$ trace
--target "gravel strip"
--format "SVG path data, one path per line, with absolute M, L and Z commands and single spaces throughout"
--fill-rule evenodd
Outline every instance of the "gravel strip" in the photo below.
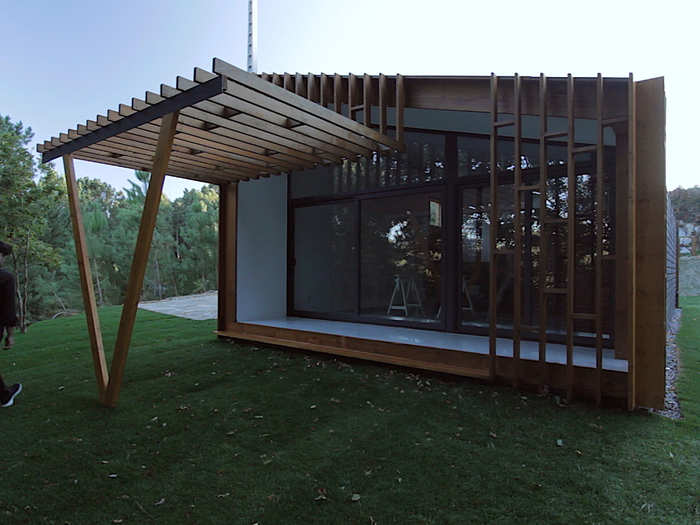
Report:
M 682 309 L 676 309 L 667 334 L 666 345 L 666 382 L 665 405 L 664 410 L 651 410 L 654 412 L 665 417 L 677 420 L 683 418 L 676 389 L 676 384 L 680 369 L 679 354 L 678 348 L 676 342 L 676 335 L 680 327 L 681 315 Z

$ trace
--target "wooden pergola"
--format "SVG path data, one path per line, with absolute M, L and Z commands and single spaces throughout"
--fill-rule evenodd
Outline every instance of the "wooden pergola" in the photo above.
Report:
M 175 87 L 161 84 L 160 94 L 146 92 L 144 99 L 133 98 L 131 105 L 120 104 L 118 108 L 52 138 L 37 147 L 44 163 L 63 157 L 83 297 L 100 400 L 106 406 L 116 406 L 118 400 L 166 174 L 221 185 L 220 268 L 228 290 L 235 289 L 236 228 L 237 182 L 341 161 L 378 152 L 402 149 L 404 95 L 402 77 L 397 75 L 396 93 L 392 95 L 396 113 L 396 138 L 388 136 L 386 122 L 387 97 L 386 84 L 379 83 L 379 103 L 382 119 L 378 130 L 356 121 L 313 101 L 215 58 L 211 72 L 195 67 L 193 80 L 178 76 Z M 111 365 L 108 369 L 97 311 L 81 213 L 73 158 L 151 172 Z M 235 294 L 229 293 L 219 299 L 220 312 L 235 312 Z

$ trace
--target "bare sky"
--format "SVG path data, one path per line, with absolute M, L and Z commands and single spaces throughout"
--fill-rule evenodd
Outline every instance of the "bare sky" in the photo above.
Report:
M 585 2 L 545 1 L 354 0 L 350 2 L 335 0 L 259 0 L 259 72 L 296 72 L 476 75 L 499 74 L 596 76 L 626 76 L 633 71 L 636 80 L 665 76 L 667 102 L 667 188 L 700 184 L 697 163 L 687 161 L 697 141 L 699 113 L 695 88 L 700 84 L 697 62 L 699 8 L 695 2 L 673 0 L 661 1 L 589 0 Z M 176 75 L 190 76 L 194 65 L 209 69 L 214 55 L 245 68 L 247 0 L 31 1 L 0 0 L 0 113 L 34 128 L 37 143 L 143 94 L 145 90 L 158 91 L 161 81 L 173 85 Z M 98 177 L 119 188 L 124 186 L 132 171 L 78 161 L 77 176 Z M 172 199 L 195 184 L 173 179 L 166 183 L 166 192 Z

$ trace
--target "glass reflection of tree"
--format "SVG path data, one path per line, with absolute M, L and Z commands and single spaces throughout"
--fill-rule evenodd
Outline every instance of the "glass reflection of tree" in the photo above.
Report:
M 369 202 L 363 209 L 362 263 L 363 304 L 372 305 L 376 311 L 381 307 L 385 308 L 393 287 L 393 276 L 397 275 L 407 283 L 412 279 L 415 280 L 426 314 L 434 313 L 436 305 L 439 300 L 439 270 L 442 251 L 440 228 L 430 226 L 429 211 L 429 200 L 422 196 L 412 196 L 403 198 L 382 199 L 383 203 Z

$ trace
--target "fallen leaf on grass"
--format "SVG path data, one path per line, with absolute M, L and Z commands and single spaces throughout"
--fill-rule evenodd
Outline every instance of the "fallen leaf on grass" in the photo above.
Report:
M 166 500 L 165 498 L 161 498 L 161 499 L 154 503 L 154 506 L 158 506 L 164 504 Z

